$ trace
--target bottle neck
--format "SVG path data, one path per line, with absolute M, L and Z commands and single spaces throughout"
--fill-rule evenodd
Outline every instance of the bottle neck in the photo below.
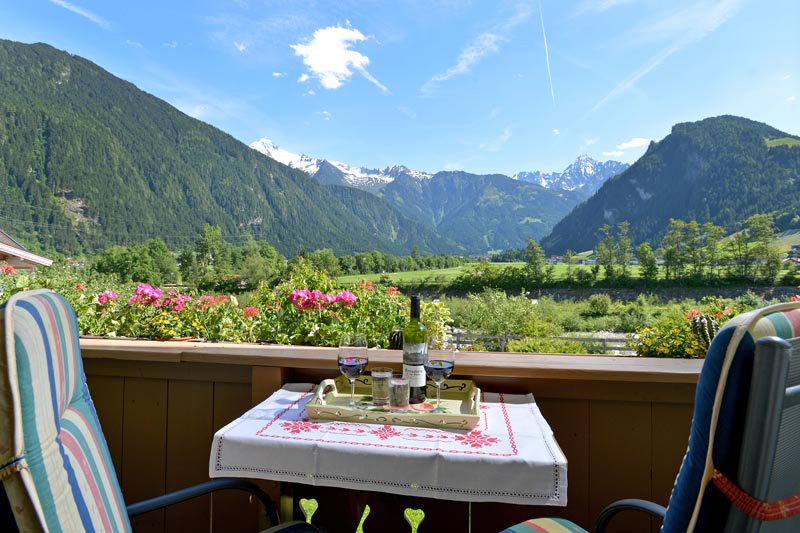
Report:
M 412 320 L 415 319 L 419 320 L 420 316 L 420 300 L 418 296 L 411 296 L 411 312 L 410 316 Z

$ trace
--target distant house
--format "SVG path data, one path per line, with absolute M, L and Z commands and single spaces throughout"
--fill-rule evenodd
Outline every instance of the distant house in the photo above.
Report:
M 0 230 L 0 261 L 3 261 L 17 269 L 22 269 L 33 270 L 38 266 L 52 266 L 53 260 L 40 256 L 29 251 L 4 231 Z

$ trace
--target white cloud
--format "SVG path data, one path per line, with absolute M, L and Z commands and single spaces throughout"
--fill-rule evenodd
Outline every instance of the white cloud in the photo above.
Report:
M 783 75 L 780 79 L 782 81 L 786 81 L 791 79 L 792 78 L 791 74 L 785 74 L 787 75 Z
M 330 112 L 328 111 L 322 111 L 318 113 L 325 121 L 330 120 L 331 116 L 332 116 Z
M 694 3 L 687 8 L 665 17 L 660 17 L 653 23 L 641 26 L 636 32 L 640 41 L 665 39 L 671 42 L 619 83 L 591 109 L 590 113 L 605 105 L 608 101 L 633 88 L 643 78 L 673 55 L 690 45 L 696 43 L 712 33 L 740 10 L 743 0 L 708 0 Z
M 367 40 L 367 36 L 355 28 L 335 26 L 317 29 L 306 43 L 291 45 L 296 55 L 301 56 L 311 76 L 317 78 L 323 87 L 330 90 L 339 88 L 352 76 L 354 69 L 383 92 L 388 92 L 387 88 L 366 70 L 370 62 L 369 57 L 352 49 L 353 44 Z M 304 74 L 298 81 L 305 81 L 309 79 L 309 74 Z
M 589 12 L 603 12 L 609 9 L 625 4 L 632 3 L 637 0 L 586 0 L 580 4 L 576 10 L 578 14 Z
M 233 44 L 236 49 L 240 52 L 244 52 L 247 48 L 247 44 L 245 42 L 241 41 L 234 41 Z
M 499 135 L 487 142 L 480 145 L 480 148 L 488 152 L 496 152 L 500 151 L 505 144 L 511 139 L 512 135 L 510 127 L 506 127 Z
M 499 42 L 504 39 L 498 35 L 491 33 L 482 33 L 476 37 L 473 41 L 462 50 L 455 64 L 444 71 L 434 76 L 421 87 L 420 93 L 424 95 L 430 95 L 437 89 L 439 84 L 456 76 L 469 72 L 474 64 L 490 53 L 499 51 Z
M 604 151 L 606 152 L 602 152 L 602 155 L 606 157 L 621 157 L 625 154 L 624 153 L 623 151 Z
M 499 51 L 501 43 L 508 40 L 506 36 L 512 29 L 526 20 L 530 15 L 530 7 L 523 5 L 517 12 L 498 27 L 491 31 L 481 33 L 462 49 L 454 65 L 442 72 L 435 75 L 422 86 L 418 92 L 423 96 L 432 96 L 440 84 L 454 77 L 470 72 L 473 66 L 486 56 Z
M 406 106 L 398 106 L 398 111 L 407 117 L 413 119 L 417 118 L 417 114 L 410 108 Z
M 560 130 L 558 129 L 552 129 L 552 133 L 555 137 L 556 136 L 560 135 Z
M 650 143 L 650 139 L 643 138 L 639 137 L 635 137 L 630 140 L 617 145 L 615 149 L 624 151 L 629 149 L 638 148 L 646 146 Z
M 61 7 L 81 16 L 100 26 L 108 27 L 110 22 L 86 9 L 66 1 L 67 0 L 50 0 L 50 2 Z
M 309 80 L 310 78 L 310 76 L 309 75 L 304 73 L 300 75 L 297 81 L 300 83 L 303 83 Z
M 584 142 L 583 146 L 588 146 L 586 147 L 596 144 L 599 140 L 599 138 L 595 138 L 597 137 L 593 138 L 589 138 L 584 140 Z
M 308 96 L 312 96 L 316 95 L 316 93 L 313 89 L 310 89 L 304 94 Z
M 164 47 L 173 48 L 177 48 L 178 46 L 178 42 L 174 40 L 173 41 L 165 42 L 163 44 Z
M 786 101 L 789 102 L 793 102 L 797 99 L 796 98 L 793 94 L 792 96 L 787 97 Z
M 286 76 L 286 72 L 282 72 L 274 71 L 276 72 L 272 72 L 272 76 L 275 77 L 281 77 Z
M 185 113 L 190 116 L 197 119 L 201 119 L 208 116 L 212 110 L 210 106 L 206 104 L 200 103 L 178 102 L 177 101 L 176 106 Z
M 139 47 L 137 48 L 142 48 L 143 46 L 140 42 L 132 40 L 126 40 L 126 44 L 130 46 Z

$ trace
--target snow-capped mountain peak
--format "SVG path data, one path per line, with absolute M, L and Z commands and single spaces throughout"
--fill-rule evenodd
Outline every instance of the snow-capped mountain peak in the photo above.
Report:
M 373 169 L 362 167 L 356 167 L 340 162 L 331 160 L 314 158 L 306 155 L 299 155 L 279 147 L 272 141 L 265 137 L 250 144 L 251 148 L 281 163 L 303 171 L 325 184 L 342 185 L 354 187 L 372 192 L 376 192 L 395 179 L 401 176 L 405 176 L 415 179 L 431 179 L 432 174 L 412 169 L 402 165 L 388 166 L 382 169 Z
M 583 153 L 561 172 L 543 172 L 537 171 L 516 173 L 512 178 L 537 184 L 550 189 L 558 189 L 570 191 L 579 190 L 592 194 L 609 178 L 623 171 L 630 165 L 615 161 L 598 161 Z

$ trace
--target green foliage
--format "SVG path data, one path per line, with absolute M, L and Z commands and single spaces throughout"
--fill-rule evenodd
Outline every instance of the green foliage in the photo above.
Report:
M 537 353 L 550 354 L 584 354 L 589 353 L 583 344 L 579 342 L 548 338 L 526 337 L 526 338 L 515 340 L 509 340 L 506 351 L 513 352 Z
M 525 292 L 514 296 L 509 296 L 503 291 L 487 289 L 481 293 L 468 295 L 466 299 L 447 299 L 446 304 L 450 311 L 454 325 L 475 332 L 491 335 L 505 335 L 548 336 L 557 335 L 562 332 L 561 328 L 554 324 L 543 319 L 537 303 L 533 302 Z
M 598 294 L 591 294 L 587 300 L 588 308 L 588 314 L 592 316 L 600 316 L 607 315 L 611 309 L 612 301 L 610 295 L 603 293 Z
M 159 285 L 165 283 L 175 283 L 178 270 L 176 261 L 164 242 L 160 239 L 152 239 L 140 244 L 134 244 L 126 247 L 120 246 L 113 246 L 106 249 L 95 260 L 93 266 L 97 272 L 117 276 L 120 282 L 141 282 Z
M 652 283 L 658 278 L 658 269 L 655 255 L 649 243 L 645 242 L 637 248 L 637 257 L 640 267 L 641 278 L 647 283 Z

